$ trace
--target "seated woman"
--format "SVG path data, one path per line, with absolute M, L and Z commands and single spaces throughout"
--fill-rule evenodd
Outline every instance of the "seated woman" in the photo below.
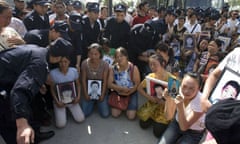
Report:
M 56 68 L 50 71 L 50 76 L 52 80 L 51 88 L 51 92 L 54 100 L 54 104 L 53 102 L 55 117 L 56 127 L 61 128 L 65 127 L 67 121 L 66 108 L 67 107 L 70 111 L 72 113 L 73 117 L 76 122 L 81 122 L 85 119 L 81 108 L 80 107 L 79 103 L 80 99 L 80 87 L 79 76 L 76 68 L 70 67 L 69 68 L 70 62 L 69 58 L 65 57 L 63 58 L 62 58 L 59 64 L 59 68 Z M 72 95 L 68 96 L 69 92 L 72 94 L 71 87 L 69 88 L 63 85 L 64 83 L 68 83 L 69 82 L 75 82 L 76 86 L 76 97 L 72 99 Z M 62 89 L 63 99 L 59 100 L 60 95 L 57 95 L 61 93 L 60 92 L 56 93 L 56 85 L 62 85 Z M 64 98 L 66 100 L 69 102 L 65 103 L 64 102 Z
M 109 66 L 108 63 L 103 60 L 102 61 L 103 56 L 100 45 L 96 43 L 92 43 L 88 48 L 88 58 L 83 61 L 81 67 L 81 76 L 83 92 L 84 97 L 82 101 L 82 108 L 84 113 L 86 117 L 90 115 L 93 112 L 95 103 L 97 103 L 99 112 L 101 117 L 105 118 L 109 116 L 110 112 L 108 104 L 107 89 L 107 82 Z M 89 93 L 91 93 L 93 89 L 89 88 L 91 87 L 91 83 L 92 81 L 96 81 L 99 83 L 98 88 L 99 86 L 99 90 L 98 92 L 99 96 L 98 98 L 92 97 L 94 96 Z
M 116 49 L 115 57 L 115 61 L 116 63 L 110 68 L 109 73 L 108 84 L 108 88 L 113 90 L 117 92 L 119 95 L 128 96 L 130 97 L 130 99 L 127 110 L 127 115 L 128 119 L 132 120 L 136 117 L 136 113 L 138 106 L 138 96 L 136 91 L 138 86 L 140 82 L 140 76 L 138 68 L 130 62 L 129 62 L 128 58 L 128 54 L 125 48 L 119 47 L 121 48 Z M 111 108 L 112 115 L 113 117 L 117 117 L 121 115 L 122 110 L 115 108 Z
M 184 75 L 180 88 L 179 93 L 179 95 L 175 98 L 170 97 L 167 92 L 166 90 L 163 95 L 166 101 L 166 106 L 165 104 L 166 112 L 166 116 L 169 118 L 174 116 L 176 110 L 176 114 L 175 117 L 168 127 L 164 133 L 160 138 L 160 140 L 158 144 L 198 144 L 202 137 L 204 133 L 205 129 L 204 123 L 205 115 L 201 108 L 200 104 L 200 100 L 201 94 L 199 90 L 200 82 L 201 84 L 201 79 L 199 75 L 194 73 L 188 73 Z
M 156 137 L 160 137 L 167 127 L 169 122 L 169 120 L 165 118 L 164 108 L 165 102 L 162 98 L 157 96 L 162 94 L 153 94 L 151 95 L 146 92 L 147 82 L 146 78 L 139 84 L 138 89 L 139 94 L 147 98 L 148 100 L 146 103 L 141 106 L 137 113 L 138 116 L 140 120 L 140 127 L 144 129 L 145 129 L 153 125 L 153 132 Z M 164 69 L 165 64 L 166 66 L 166 62 L 164 59 L 161 55 L 155 55 L 157 54 L 150 56 L 149 61 L 149 65 L 152 71 L 148 76 L 152 78 L 153 78 L 164 81 L 168 81 L 168 77 L 172 75 Z M 152 110 L 147 110 L 147 109 L 151 109 Z M 158 92 L 157 90 L 155 93 Z

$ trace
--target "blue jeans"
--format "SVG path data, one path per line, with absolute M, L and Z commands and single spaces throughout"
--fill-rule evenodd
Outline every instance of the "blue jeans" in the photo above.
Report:
M 131 95 L 127 110 L 137 110 L 138 108 L 138 94 L 139 93 L 135 92 Z
M 168 127 L 160 139 L 158 143 L 159 144 L 198 144 L 200 141 L 203 135 L 204 131 L 202 132 L 192 131 L 194 130 L 181 131 L 179 126 L 178 122 L 174 119 L 169 125 Z
M 110 115 L 110 109 L 108 103 L 108 95 L 105 96 L 103 101 L 99 101 L 93 100 L 85 101 L 87 100 L 83 98 L 82 101 L 81 106 L 82 104 L 82 110 L 86 118 L 87 117 L 93 112 L 95 103 L 97 103 L 98 109 L 99 112 L 101 117 L 106 118 Z

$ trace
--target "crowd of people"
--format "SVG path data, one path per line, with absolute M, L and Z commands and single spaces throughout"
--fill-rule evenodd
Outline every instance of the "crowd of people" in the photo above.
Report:
M 14 8 L 10 7 L 6 1 L 0 0 L 0 63 L 1 67 L 0 74 L 0 134 L 7 143 L 28 143 L 33 142 L 37 143 L 53 136 L 53 131 L 41 132 L 39 127 L 49 125 L 54 117 L 56 127 L 61 128 L 65 127 L 67 122 L 66 108 L 69 109 L 75 121 L 80 123 L 92 114 L 96 105 L 101 118 L 112 116 L 116 118 L 126 111 L 126 115 L 129 120 L 139 119 L 139 125 L 144 130 L 153 124 L 153 133 L 159 139 L 158 144 L 169 144 L 182 143 L 196 144 L 201 143 L 206 144 L 219 143 L 219 139 L 215 137 L 205 128 L 205 113 L 212 105 L 208 100 L 211 91 L 225 66 L 233 66 L 234 71 L 238 71 L 238 51 L 240 28 L 239 10 L 230 10 L 226 4 L 220 11 L 210 7 L 204 10 L 199 7 L 185 9 L 170 7 L 150 7 L 148 2 L 143 1 L 135 8 L 130 8 L 125 4 L 116 4 L 113 8 L 113 15 L 108 15 L 109 8 L 94 2 L 88 2 L 85 7 L 81 1 L 61 0 L 50 1 L 46 0 L 33 0 L 26 3 L 24 0 L 14 0 Z M 166 87 L 154 85 L 156 96 L 150 94 L 146 91 L 147 85 L 146 76 L 166 82 L 170 76 L 182 81 L 176 98 L 171 98 Z M 129 97 L 128 107 L 123 110 L 109 105 L 109 98 L 112 91 L 123 97 Z M 146 97 L 147 101 L 138 109 L 138 96 Z M 238 95 L 240 87 L 238 83 L 234 83 Z M 54 114 L 49 114 L 52 108 Z M 230 91 L 229 87 L 225 92 Z

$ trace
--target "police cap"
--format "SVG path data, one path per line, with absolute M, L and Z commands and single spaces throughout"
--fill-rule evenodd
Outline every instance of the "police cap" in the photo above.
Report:
M 82 30 L 82 26 L 81 23 L 82 18 L 80 14 L 79 13 L 74 11 L 74 12 L 71 13 L 69 17 L 69 19 L 70 27 L 74 30 Z
M 33 0 L 33 4 L 38 5 L 44 6 L 47 5 L 51 5 L 51 3 L 47 0 Z
M 53 42 L 50 44 L 49 53 L 52 56 L 58 57 L 59 56 L 65 57 L 69 57 L 72 52 L 73 48 L 71 43 L 68 41 L 62 38 L 59 38 L 57 39 Z
M 86 6 L 87 10 L 90 12 L 99 12 L 99 3 L 93 2 L 88 2 Z
M 114 11 L 117 12 L 126 12 L 126 6 L 122 4 L 118 4 L 114 6 Z
M 60 21 L 56 21 L 52 27 L 51 26 L 50 30 L 53 29 L 61 34 L 61 38 L 62 37 L 67 40 L 70 40 L 70 38 L 68 34 L 69 27 L 67 23 L 62 21 L 58 22 Z
M 80 8 L 81 10 L 82 6 L 82 3 L 79 1 L 74 1 L 72 4 L 73 7 L 76 8 Z

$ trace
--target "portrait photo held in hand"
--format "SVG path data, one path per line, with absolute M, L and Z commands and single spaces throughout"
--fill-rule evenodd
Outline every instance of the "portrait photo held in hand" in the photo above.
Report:
M 76 88 L 75 83 L 73 80 L 72 82 L 68 82 L 64 83 L 56 84 L 56 87 L 58 98 L 59 101 L 65 104 L 71 103 L 77 96 Z
M 229 37 L 219 36 L 218 39 L 222 41 L 221 51 L 224 52 L 225 52 L 230 44 L 231 40 L 231 38 Z
M 184 49 L 189 50 L 194 50 L 196 43 L 196 36 L 193 34 L 184 34 L 184 39 L 183 43 L 184 41 L 183 45 Z
M 91 100 L 99 100 L 100 95 L 101 97 L 102 82 L 101 80 L 88 80 L 88 95 L 89 95 Z
M 175 78 L 170 76 L 168 79 L 168 92 L 171 97 L 175 98 L 178 94 L 179 93 L 180 81 L 179 80 Z
M 152 78 L 148 76 L 146 76 L 147 88 L 147 93 L 152 96 L 160 99 L 164 98 L 162 96 L 162 94 L 164 90 L 167 86 L 167 82 L 165 81 L 160 80 L 158 79 Z
M 170 44 L 170 48 L 172 48 L 174 53 L 174 57 L 177 58 L 181 56 L 181 51 L 180 47 L 181 49 L 180 42 L 173 42 Z
M 227 99 L 234 99 L 239 100 L 240 96 L 239 98 L 240 84 L 239 85 L 240 80 L 240 75 L 236 72 L 232 70 L 229 68 L 225 68 L 223 71 L 223 72 L 216 84 L 215 88 L 212 91 L 210 95 L 209 99 L 212 104 L 214 104 L 222 100 Z

